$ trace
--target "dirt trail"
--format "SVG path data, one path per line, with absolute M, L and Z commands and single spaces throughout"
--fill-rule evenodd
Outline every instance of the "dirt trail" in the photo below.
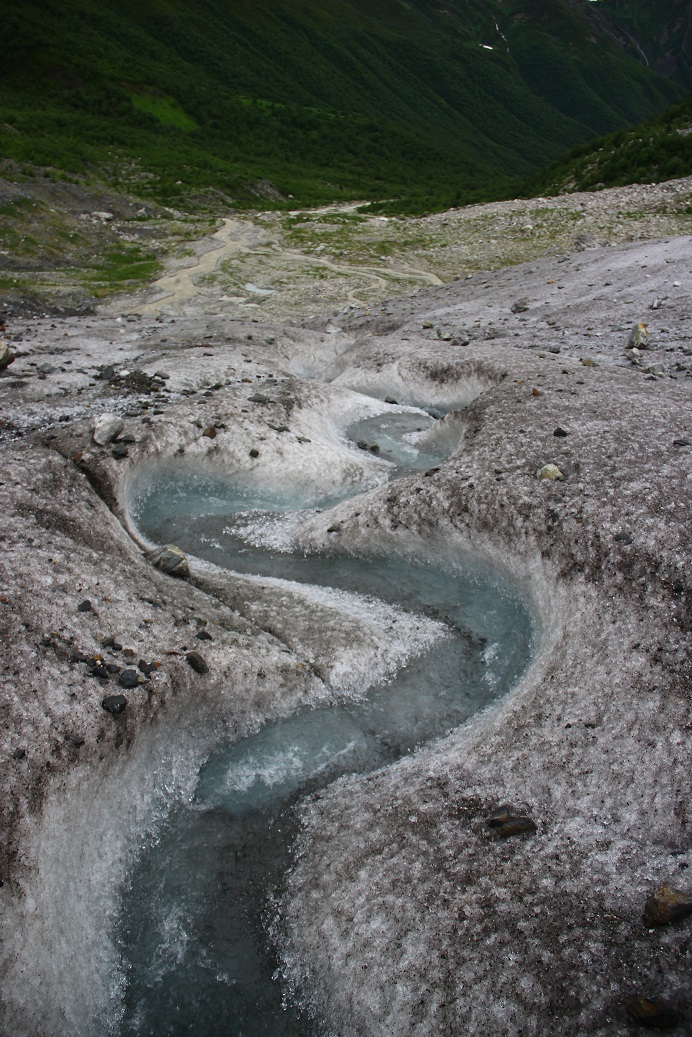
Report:
M 225 219 L 221 227 L 208 240 L 211 246 L 200 255 L 190 265 L 168 272 L 152 283 L 149 290 L 157 293 L 156 298 L 139 306 L 140 312 L 144 314 L 159 314 L 163 303 L 167 312 L 176 309 L 181 312 L 182 305 L 192 300 L 198 291 L 197 283 L 199 279 L 216 271 L 221 262 L 241 252 L 254 251 L 258 246 L 265 245 L 271 241 L 271 236 L 252 222 L 243 220 Z
M 387 270 L 358 264 L 338 263 L 294 249 L 285 248 L 282 244 L 278 227 L 261 227 L 249 220 L 225 219 L 221 227 L 205 241 L 208 245 L 194 261 L 167 272 L 148 287 L 147 300 L 138 307 L 140 314 L 155 315 L 161 313 L 182 315 L 199 293 L 201 280 L 220 269 L 222 263 L 243 254 L 261 255 L 264 259 L 275 257 L 278 266 L 282 261 L 305 263 L 351 277 L 361 282 L 365 278 L 371 283 L 372 289 L 382 292 L 392 280 L 404 278 L 422 285 L 439 285 L 445 283 L 433 273 L 402 262 L 392 263 Z M 364 290 L 362 286 L 348 290 L 348 301 L 359 306 L 367 305 L 368 301 L 355 294 Z M 321 214 L 348 211 L 356 206 L 330 207 L 314 211 Z

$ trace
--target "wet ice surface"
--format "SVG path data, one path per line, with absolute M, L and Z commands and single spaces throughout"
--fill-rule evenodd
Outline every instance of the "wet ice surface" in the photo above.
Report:
M 405 413 L 381 414 L 355 423 L 346 430 L 347 436 L 361 447 L 369 449 L 382 459 L 394 465 L 394 474 L 402 474 L 413 471 L 423 471 L 440 463 L 449 454 L 442 444 L 437 450 L 431 448 L 423 449 L 419 442 L 421 435 L 429 430 L 435 422 L 435 417 L 440 415 L 431 413 L 413 414 Z
M 230 1034 L 234 1037 L 277 1037 L 324 1032 L 325 1027 L 291 1006 L 276 973 L 280 969 L 267 934 L 273 897 L 279 897 L 296 829 L 294 808 L 299 799 L 343 775 L 376 770 L 455 728 L 506 691 L 526 667 L 531 647 L 531 620 L 521 600 L 498 580 L 469 563 L 442 566 L 407 557 L 290 554 L 251 542 L 263 525 L 282 521 L 282 511 L 305 502 L 293 498 L 290 484 L 270 495 L 245 482 L 196 475 L 170 465 L 153 471 L 146 483 L 134 488 L 131 510 L 140 529 L 151 541 L 176 543 L 186 551 L 237 572 L 287 579 L 350 592 L 384 613 L 388 603 L 441 624 L 442 635 L 387 682 L 330 705 L 300 711 L 215 754 L 202 769 L 193 802 L 180 806 L 135 866 L 122 913 L 120 935 L 129 976 L 122 1035 Z M 426 427 L 425 416 L 397 415 L 358 424 L 378 433 L 381 449 L 398 469 L 429 465 L 432 456 L 419 457 L 405 437 Z

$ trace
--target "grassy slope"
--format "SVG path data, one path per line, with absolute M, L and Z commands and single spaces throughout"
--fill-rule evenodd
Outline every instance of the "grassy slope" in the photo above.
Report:
M 572 145 L 654 113 L 678 96 L 676 87 L 602 38 L 594 42 L 593 28 L 564 0 L 451 0 L 442 8 L 431 0 L 329 0 L 199 0 L 194 5 L 177 0 L 26 0 L 21 6 L 0 0 L 6 48 L 0 79 L 0 149 L 15 162 L 77 171 L 93 165 L 113 182 L 168 201 L 184 198 L 197 188 L 212 186 L 247 202 L 246 184 L 263 176 L 305 203 L 338 197 L 402 195 L 457 203 L 511 191 L 509 182 L 542 166 Z

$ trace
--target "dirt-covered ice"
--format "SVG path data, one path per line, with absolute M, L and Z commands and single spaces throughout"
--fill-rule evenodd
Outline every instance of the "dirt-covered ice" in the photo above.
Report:
M 31 1037 L 108 1032 L 122 978 L 107 932 L 129 856 L 172 797 L 186 795 L 198 760 L 221 738 L 235 737 L 304 702 L 328 699 L 348 684 L 343 667 L 386 667 L 386 635 L 345 596 L 340 617 L 338 600 L 266 580 L 237 579 L 193 561 L 189 580 L 166 576 L 147 563 L 130 514 L 130 491 L 144 472 L 171 461 L 211 472 L 239 474 L 255 487 L 327 495 L 346 482 L 357 496 L 291 525 L 295 547 L 473 553 L 518 578 L 539 617 L 540 639 L 532 667 L 508 699 L 448 737 L 377 774 L 343 781 L 305 803 L 301 842 L 276 923 L 287 979 L 342 1035 L 625 1035 L 633 1032 L 626 1005 L 636 994 L 668 1005 L 684 1034 L 692 1021 L 691 921 L 648 929 L 642 920 L 646 898 L 660 886 L 692 889 L 690 661 L 692 238 L 592 249 L 433 288 L 366 313 L 353 311 L 307 329 L 192 315 L 174 320 L 145 316 L 18 320 L 8 328 L 16 359 L 2 374 L 2 536 L 0 606 L 2 638 L 3 1032 Z M 347 423 L 399 405 L 464 408 L 444 421 L 452 456 L 436 468 L 387 485 L 380 459 L 344 441 Z M 537 831 L 502 840 L 485 819 L 502 805 L 534 821 Z M 125 424 L 116 442 L 98 447 L 91 433 L 101 413 L 117 413 Z M 647 324 L 650 340 L 628 350 L 628 336 L 638 323 Z M 121 716 L 102 708 L 102 700 L 123 693 L 128 705 Z M 131 691 L 118 684 L 125 668 L 139 674 Z M 187 661 L 192 650 L 204 658 L 206 674 Z M 551 463 L 562 478 L 536 478 Z

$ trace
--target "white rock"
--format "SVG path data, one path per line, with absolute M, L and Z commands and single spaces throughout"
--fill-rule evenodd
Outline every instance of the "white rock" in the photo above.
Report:
M 100 416 L 95 425 L 93 433 L 93 441 L 102 447 L 115 439 L 124 430 L 124 421 L 118 415 L 106 413 Z
M 540 480 L 547 480 L 551 481 L 562 480 L 564 479 L 564 475 L 560 469 L 554 464 L 550 463 L 537 470 L 536 477 Z
M 7 367 L 14 361 L 15 357 L 7 343 L 0 339 L 0 370 L 1 370 Z

